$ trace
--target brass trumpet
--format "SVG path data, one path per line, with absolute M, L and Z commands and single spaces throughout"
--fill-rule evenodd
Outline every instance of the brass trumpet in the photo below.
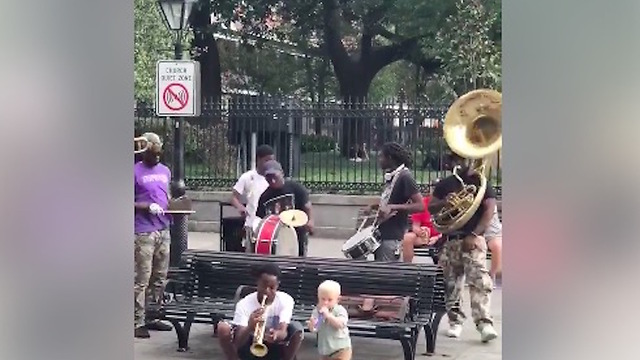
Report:
M 268 348 L 263 342 L 265 331 L 266 323 L 264 317 L 256 326 L 254 333 L 253 342 L 250 347 L 250 351 L 254 356 L 258 357 L 262 357 L 266 356 L 268 352 Z M 261 307 L 264 311 L 267 297 L 265 294 L 261 303 Z
M 134 137 L 134 154 L 142 153 L 148 150 L 152 145 L 145 137 Z

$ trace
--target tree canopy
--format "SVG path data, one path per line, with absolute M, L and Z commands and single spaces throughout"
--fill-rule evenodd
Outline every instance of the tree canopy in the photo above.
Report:
M 134 87 L 136 100 L 149 102 L 153 100 L 155 89 L 155 68 L 157 60 L 170 59 L 173 55 L 173 43 L 172 34 L 167 30 L 157 6 L 156 0 L 135 0 L 134 5 Z
M 493 88 L 501 91 L 501 43 L 493 39 L 499 19 L 500 13 L 494 12 L 495 8 L 484 5 L 476 0 L 455 0 L 456 11 L 447 17 L 444 25 L 437 33 L 433 42 L 433 52 L 441 60 L 442 68 L 435 78 L 440 89 L 440 96 L 445 99 L 452 100 L 471 90 L 481 88 Z
M 273 0 L 200 0 L 194 10 L 192 18 L 193 35 L 190 41 L 192 56 L 202 64 L 203 90 L 208 96 L 219 96 L 222 86 L 241 88 L 259 93 L 296 95 L 315 99 L 329 97 L 382 99 L 403 92 L 413 97 L 422 95 L 434 100 L 449 100 L 474 87 L 489 87 L 500 88 L 501 18 L 500 0 L 328 0 L 289 0 L 285 2 Z M 153 97 L 155 64 L 158 59 L 172 58 L 172 34 L 165 28 L 154 0 L 135 0 L 135 81 L 136 99 L 149 99 Z M 241 45 L 213 36 L 231 32 L 241 39 Z

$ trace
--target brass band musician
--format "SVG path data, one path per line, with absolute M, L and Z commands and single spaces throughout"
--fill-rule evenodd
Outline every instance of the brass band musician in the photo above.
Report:
M 409 169 L 412 165 L 412 158 L 410 152 L 400 144 L 394 142 L 390 142 L 383 145 L 378 157 L 379 166 L 384 170 L 385 187 L 378 203 L 370 206 L 365 211 L 370 214 L 376 208 L 379 216 L 378 227 L 381 245 L 374 253 L 374 261 L 399 261 L 401 242 L 408 227 L 408 215 L 423 211 L 424 207 L 423 198 Z
M 231 203 L 240 213 L 245 218 L 244 227 L 244 235 L 243 244 L 248 253 L 252 251 L 251 241 L 253 233 L 252 227 L 258 206 L 258 201 L 263 192 L 269 187 L 269 185 L 263 174 L 264 163 L 275 158 L 274 151 L 271 146 L 262 144 L 256 148 L 256 169 L 249 170 L 241 175 L 232 189 L 232 194 Z
M 273 263 L 266 263 L 256 270 L 254 274 L 257 278 L 257 291 L 250 293 L 236 304 L 234 317 L 231 322 L 221 321 L 217 326 L 217 332 L 220 344 L 227 360 L 247 359 L 280 360 L 294 360 L 303 340 L 304 328 L 302 324 L 291 319 L 294 307 L 294 299 L 288 294 L 278 290 L 281 274 L 279 267 Z M 254 342 L 253 335 L 257 326 L 264 326 L 264 340 L 267 350 L 266 356 L 258 357 L 251 352 L 251 346 Z
M 497 338 L 490 310 L 490 301 L 493 288 L 493 282 L 486 264 L 487 244 L 484 235 L 491 223 L 496 207 L 496 196 L 485 174 L 490 164 L 490 156 L 502 147 L 501 122 L 501 94 L 493 90 L 480 89 L 469 92 L 455 101 L 446 114 L 443 129 L 445 139 L 454 154 L 456 165 L 452 174 L 436 184 L 428 208 L 432 215 L 434 227 L 443 235 L 445 241 L 439 261 L 443 269 L 445 280 L 446 307 L 450 326 L 447 333 L 448 337 L 460 337 L 465 316 L 461 308 L 460 299 L 466 281 L 469 287 L 472 316 L 483 343 Z
M 443 269 L 446 286 L 446 301 L 449 324 L 447 335 L 451 337 L 459 337 L 462 330 L 462 323 L 466 316 L 460 307 L 461 292 L 464 288 L 465 278 L 469 285 L 470 299 L 473 319 L 481 335 L 481 339 L 486 342 L 497 337 L 490 311 L 490 298 L 493 286 L 493 282 L 486 265 L 487 242 L 483 236 L 492 219 L 496 205 L 495 193 L 491 187 L 487 187 L 482 203 L 468 222 L 460 229 L 443 235 L 446 241 L 442 250 L 439 261 Z M 460 189 L 460 182 L 452 175 L 436 184 L 429 206 L 429 210 L 432 214 L 440 211 L 445 203 L 447 195 Z M 467 165 L 463 165 L 458 173 L 465 183 L 479 184 L 479 180 Z

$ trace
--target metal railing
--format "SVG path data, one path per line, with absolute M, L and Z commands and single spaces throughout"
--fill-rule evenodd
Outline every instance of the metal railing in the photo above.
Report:
M 201 117 L 187 119 L 185 131 L 185 169 L 187 186 L 192 189 L 229 189 L 241 174 L 251 167 L 252 138 L 256 145 L 268 144 L 273 147 L 288 176 L 300 181 L 313 192 L 361 194 L 379 192 L 382 182 L 382 173 L 377 164 L 377 151 L 382 144 L 389 141 L 399 142 L 412 152 L 414 164 L 412 168 L 416 181 L 424 190 L 433 180 L 449 175 L 451 168 L 449 158 L 450 154 L 442 137 L 442 120 L 448 106 L 435 106 L 421 103 L 393 101 L 378 103 L 309 102 L 290 98 L 238 95 L 204 103 Z M 147 131 L 156 132 L 164 138 L 165 144 L 164 162 L 171 167 L 173 123 L 171 119 L 155 117 L 153 105 L 139 104 L 135 110 L 135 136 Z M 491 177 L 492 184 L 499 190 L 501 182 L 500 164 L 494 161 Z

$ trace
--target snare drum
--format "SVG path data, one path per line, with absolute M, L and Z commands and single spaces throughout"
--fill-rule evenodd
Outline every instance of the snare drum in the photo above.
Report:
M 373 253 L 378 249 L 381 244 L 379 240 L 376 237 L 376 226 L 370 226 L 365 228 L 364 228 L 355 234 L 346 242 L 342 245 L 342 251 L 347 258 L 355 259 L 364 258 Z

